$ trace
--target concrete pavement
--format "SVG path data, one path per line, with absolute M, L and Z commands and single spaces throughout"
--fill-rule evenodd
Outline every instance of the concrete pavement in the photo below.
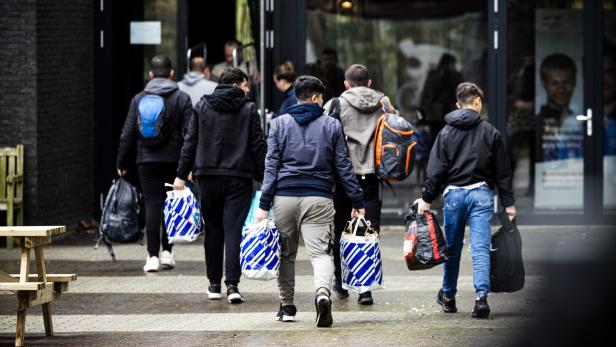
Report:
M 205 277 L 202 242 L 174 247 L 178 266 L 173 270 L 145 275 L 141 269 L 146 256 L 145 247 L 137 244 L 115 246 L 118 263 L 112 263 L 105 249 L 93 250 L 93 235 L 72 235 L 56 243 L 46 251 L 47 268 L 50 273 L 77 273 L 79 278 L 53 307 L 55 337 L 46 337 L 39 307 L 28 310 L 26 336 L 26 343 L 30 345 L 141 345 L 192 346 L 215 345 L 392 345 L 434 346 L 449 345 L 509 345 L 518 336 L 525 334 L 527 325 L 535 316 L 545 297 L 542 289 L 547 275 L 543 264 L 561 260 L 583 259 L 587 253 L 575 250 L 599 248 L 611 235 L 609 228 L 571 227 L 522 227 L 527 284 L 524 290 L 510 294 L 491 294 L 489 300 L 493 312 L 489 320 L 478 320 L 470 318 L 474 297 L 469 249 L 464 247 L 457 300 L 459 313 L 444 314 L 434 300 L 441 281 L 441 268 L 411 273 L 407 270 L 402 257 L 402 229 L 398 227 L 384 230 L 381 238 L 386 289 L 372 293 L 376 303 L 372 306 L 358 306 L 356 293 L 344 301 L 334 297 L 334 326 L 328 329 L 316 329 L 314 321 L 312 270 L 305 251 L 300 249 L 297 263 L 296 302 L 299 311 L 296 323 L 282 323 L 274 320 L 278 305 L 276 282 L 242 280 L 239 286 L 247 301 L 241 305 L 231 305 L 224 301 L 208 301 L 206 297 L 207 281 Z M 0 294 L 0 344 L 13 344 L 15 325 L 15 296 Z M 18 251 L 0 250 L 0 268 L 8 272 L 18 271 Z

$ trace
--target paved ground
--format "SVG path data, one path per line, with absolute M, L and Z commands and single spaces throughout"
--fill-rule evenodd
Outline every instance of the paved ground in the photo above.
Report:
M 483 345 L 488 346 L 511 345 L 516 338 L 527 333 L 527 326 L 536 316 L 546 297 L 542 289 L 547 279 L 545 264 L 583 260 L 589 252 L 605 244 L 613 233 L 607 228 L 571 227 L 522 227 L 527 281 L 525 289 L 515 294 L 492 294 L 489 299 L 493 313 L 488 321 L 470 318 L 474 298 L 469 251 L 465 246 L 457 300 L 459 312 L 455 314 L 443 314 L 434 299 L 441 282 L 441 268 L 411 273 L 406 269 L 401 253 L 402 228 L 389 228 L 381 235 L 386 289 L 374 293 L 375 305 L 367 307 L 358 305 L 354 294 L 347 300 L 334 299 L 334 326 L 328 329 L 316 329 L 314 321 L 312 270 L 305 251 L 300 249 L 297 265 L 296 302 L 299 311 L 297 323 L 284 323 L 273 321 L 278 305 L 276 283 L 244 280 L 239 285 L 247 301 L 241 305 L 231 305 L 223 301 L 213 302 L 206 299 L 207 282 L 204 275 L 203 250 L 201 243 L 177 246 L 175 252 L 178 265 L 174 270 L 145 275 L 141 270 L 146 254 L 145 247 L 137 244 L 115 246 L 118 263 L 112 264 L 105 249 L 93 250 L 93 235 L 72 235 L 57 242 L 46 253 L 48 271 L 55 273 L 78 273 L 79 279 L 62 299 L 53 305 L 55 337 L 44 337 L 42 317 L 38 307 L 28 311 L 26 341 L 29 345 L 120 346 L 132 345 L 169 346 L 236 345 L 351 345 L 358 346 L 391 345 L 436 346 Z M 0 294 L 0 344 L 13 344 L 15 321 L 15 299 L 12 295 Z M 0 269 L 9 272 L 18 272 L 18 251 L 0 250 Z

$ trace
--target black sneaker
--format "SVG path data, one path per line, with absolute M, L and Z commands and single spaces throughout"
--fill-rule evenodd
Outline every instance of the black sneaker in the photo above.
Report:
M 276 318 L 278 321 L 287 322 L 294 322 L 297 311 L 295 305 L 284 305 L 280 304 L 280 307 Z
M 333 320 L 331 312 L 331 300 L 329 296 L 326 292 L 318 292 L 315 297 L 315 304 L 317 316 L 316 319 L 317 323 L 317 327 L 329 327 L 333 324 Z
M 210 285 L 207 289 L 208 299 L 211 300 L 219 300 L 222 298 L 221 293 L 221 287 L 219 284 L 218 286 L 214 285 Z
M 243 302 L 244 300 L 242 296 L 239 291 L 238 287 L 236 286 L 228 286 L 227 289 L 227 294 L 228 302 L 232 304 L 239 304 Z
M 358 303 L 362 305 L 372 305 L 373 303 L 373 299 L 369 290 L 368 292 L 362 293 L 360 293 L 358 299 Z
M 453 313 L 457 312 L 457 310 L 455 298 L 450 298 L 446 297 L 442 289 L 440 289 L 437 296 L 437 303 L 442 306 L 443 311 L 447 313 Z
M 348 290 L 343 289 L 341 282 L 335 280 L 333 284 L 332 285 L 332 290 L 337 294 L 338 298 L 343 299 L 347 298 L 349 297 L 349 293 Z
M 472 312 L 472 317 L 475 318 L 488 318 L 490 313 L 490 308 L 487 301 L 487 296 L 483 296 L 476 299 L 474 308 Z

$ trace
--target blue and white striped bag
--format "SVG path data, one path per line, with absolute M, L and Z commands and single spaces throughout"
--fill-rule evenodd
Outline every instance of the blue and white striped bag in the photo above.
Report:
M 351 290 L 360 293 L 383 288 L 383 279 L 381 255 L 379 245 L 379 238 L 376 232 L 367 232 L 362 236 L 357 236 L 357 227 L 359 223 L 351 223 L 348 225 L 355 225 L 354 229 L 343 232 L 340 241 L 340 249 L 342 269 L 342 285 L 344 289 Z M 364 220 L 364 223 L 369 226 L 369 223 Z
M 278 277 L 280 262 L 280 240 L 278 230 L 272 222 L 267 220 L 264 220 L 259 223 L 248 223 L 242 232 L 242 239 L 240 247 L 240 262 L 242 273 L 248 278 L 260 280 L 270 280 Z
M 202 230 L 201 215 L 199 203 L 190 189 L 186 188 L 182 190 L 173 190 L 167 192 L 167 197 L 164 203 L 164 218 L 168 239 L 170 244 L 193 242 L 198 238 Z

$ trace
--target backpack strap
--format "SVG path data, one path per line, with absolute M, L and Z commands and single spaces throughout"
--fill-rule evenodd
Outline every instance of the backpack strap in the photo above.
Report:
M 383 112 L 388 113 L 395 113 L 395 110 L 392 105 L 388 97 L 387 96 L 383 96 L 380 100 L 381 105 Z

